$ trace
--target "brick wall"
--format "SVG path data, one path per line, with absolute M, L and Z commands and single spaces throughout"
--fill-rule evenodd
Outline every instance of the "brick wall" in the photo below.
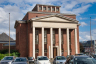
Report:
M 71 49 L 71 55 L 75 55 L 75 36 L 74 29 L 71 29 L 71 47 L 72 51 Z

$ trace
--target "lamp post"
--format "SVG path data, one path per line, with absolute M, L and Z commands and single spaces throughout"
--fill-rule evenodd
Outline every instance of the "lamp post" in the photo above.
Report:
M 90 33 L 91 45 L 91 55 L 93 52 L 92 45 L 92 41 L 91 30 L 91 16 L 90 19 Z
M 10 55 L 10 12 L 9 14 L 9 57 Z

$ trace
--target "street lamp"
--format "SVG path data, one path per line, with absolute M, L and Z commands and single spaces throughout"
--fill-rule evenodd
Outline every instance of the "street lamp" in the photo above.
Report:
M 9 57 L 10 55 L 10 12 L 9 14 Z
M 91 45 L 91 55 L 93 52 L 92 45 L 92 41 L 91 30 L 91 16 L 90 19 L 90 33 Z

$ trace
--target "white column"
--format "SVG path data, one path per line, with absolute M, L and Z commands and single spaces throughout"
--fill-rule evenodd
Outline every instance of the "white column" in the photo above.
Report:
M 42 27 L 42 56 L 44 56 L 44 27 Z
M 69 28 L 67 28 L 67 52 L 69 56 L 70 54 L 69 43 Z
M 50 36 L 51 44 L 51 58 L 53 58 L 53 28 L 50 28 L 50 34 L 51 38 Z
M 39 6 L 38 4 L 37 10 L 39 11 Z
M 51 13 L 52 11 L 52 6 L 51 8 Z
M 56 6 L 55 8 L 55 13 L 56 11 Z
M 43 10 L 43 5 L 42 7 L 42 12 Z
M 35 59 L 35 27 L 33 27 L 33 56 Z
M 48 6 L 46 6 L 46 11 L 48 11 Z
M 78 54 L 78 50 L 77 39 L 77 29 L 75 27 L 75 44 L 76 54 Z
M 59 8 L 59 13 L 60 11 L 60 6 Z
M 61 56 L 61 28 L 59 28 L 59 56 Z

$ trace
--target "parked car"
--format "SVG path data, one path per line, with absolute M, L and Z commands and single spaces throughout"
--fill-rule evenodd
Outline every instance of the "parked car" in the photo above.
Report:
M 13 60 L 14 62 L 15 56 L 7 56 L 3 58 L 0 62 L 0 64 L 12 64 Z
M 94 57 L 92 58 L 96 59 L 96 54 L 92 56 Z
M 70 58 L 69 63 L 67 63 L 67 60 L 65 64 L 96 64 L 96 60 L 93 58 L 88 57 L 90 56 L 75 56 L 72 58 Z
M 77 56 L 86 55 L 82 53 L 78 54 L 74 54 Z
M 48 56 L 37 56 L 37 58 L 34 62 L 34 64 L 51 64 L 48 58 L 46 57 Z
M 26 57 L 17 57 L 12 64 L 29 64 L 29 63 Z
M 66 58 L 63 56 L 56 56 L 54 59 L 53 64 L 64 64 L 66 62 Z
M 30 62 L 34 63 L 34 59 L 35 61 L 34 57 L 29 57 L 28 60 L 30 64 Z

